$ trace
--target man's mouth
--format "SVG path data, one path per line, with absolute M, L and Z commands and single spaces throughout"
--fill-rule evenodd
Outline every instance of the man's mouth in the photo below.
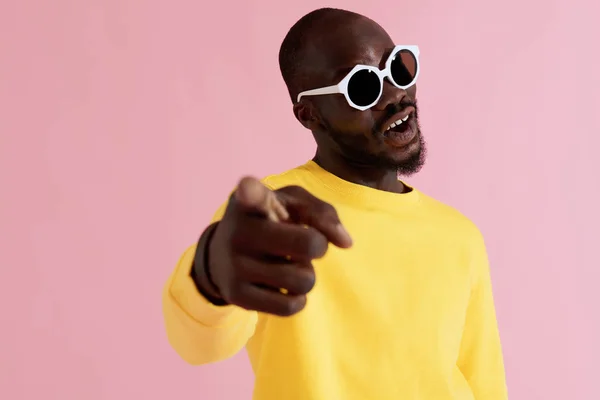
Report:
M 388 136 L 392 132 L 402 132 L 408 129 L 410 124 L 409 123 L 413 116 L 415 111 L 415 107 L 408 107 L 401 112 L 396 114 L 386 121 L 383 126 L 385 127 L 384 131 L 382 132 L 384 136 Z
M 403 118 L 399 119 L 396 121 L 391 123 L 387 128 L 384 133 L 385 134 L 389 133 L 387 132 L 393 129 L 399 131 L 406 129 L 407 125 L 407 124 L 402 125 L 403 123 L 408 121 L 410 115 L 408 115 Z
M 384 142 L 393 147 L 402 148 L 412 143 L 417 135 L 418 131 L 416 122 L 414 121 L 415 109 L 411 107 L 395 115 L 387 121 L 384 126 L 387 126 L 383 133 Z

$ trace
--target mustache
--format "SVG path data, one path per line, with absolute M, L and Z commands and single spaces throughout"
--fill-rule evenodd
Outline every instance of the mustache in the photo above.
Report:
M 384 118 L 383 116 L 382 121 L 384 121 L 396 114 L 404 110 L 409 107 L 415 107 L 415 114 L 417 113 L 418 109 L 417 101 L 412 99 L 408 100 L 408 99 L 399 103 L 391 105 L 386 108 Z
M 418 105 L 416 99 L 407 99 L 398 103 L 389 105 L 385 108 L 384 114 L 378 122 L 379 129 L 381 129 L 384 123 L 390 118 L 396 114 L 401 112 L 407 108 L 412 106 L 415 110 L 414 113 L 414 117 L 418 120 Z M 376 128 L 375 131 L 379 131 Z

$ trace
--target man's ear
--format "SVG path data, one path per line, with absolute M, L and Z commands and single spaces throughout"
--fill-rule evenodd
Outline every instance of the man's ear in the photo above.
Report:
M 294 104 L 293 109 L 294 114 L 297 120 L 306 128 L 312 131 L 318 127 L 319 123 L 318 113 L 314 106 L 311 102 L 301 100 L 300 102 Z

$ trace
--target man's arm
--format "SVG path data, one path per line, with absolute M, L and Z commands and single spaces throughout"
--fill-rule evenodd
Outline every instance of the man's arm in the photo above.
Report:
M 458 362 L 458 366 L 467 380 L 476 400 L 504 400 L 508 399 L 505 377 L 505 373 L 501 346 L 492 291 L 492 287 L 488 259 L 484 242 L 479 231 L 475 240 L 471 259 L 472 263 L 473 278 L 471 295 L 468 308 Z
M 254 333 L 258 317 L 257 312 L 289 317 L 305 308 L 307 293 L 314 287 L 315 275 L 312 260 L 323 257 L 330 243 L 345 249 L 352 245 L 351 239 L 343 227 L 334 208 L 298 186 L 289 186 L 274 190 L 253 178 L 245 177 L 240 182 L 229 202 L 221 207 L 213 219 L 220 222 L 207 228 L 196 246 L 187 250 L 168 282 L 163 293 L 163 309 L 169 341 L 182 358 L 192 364 L 202 364 L 221 360 L 237 353 Z M 290 210 L 294 213 L 294 221 L 278 222 L 288 219 Z M 282 260 L 289 255 L 290 259 Z

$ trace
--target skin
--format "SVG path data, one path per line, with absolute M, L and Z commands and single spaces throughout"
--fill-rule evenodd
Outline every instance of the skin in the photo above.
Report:
M 402 193 L 408 190 L 397 178 L 399 172 L 406 174 L 416 173 L 423 163 L 424 145 L 418 124 L 418 114 L 414 120 L 419 137 L 407 147 L 394 147 L 386 143 L 381 132 L 384 122 L 393 114 L 412 105 L 416 107 L 416 84 L 406 90 L 396 88 L 386 78 L 381 99 L 371 110 L 359 111 L 349 106 L 343 95 L 305 96 L 292 109 L 299 122 L 313 133 L 318 149 L 314 159 L 320 166 L 345 180 L 385 191 Z M 390 52 L 395 44 L 385 30 L 375 22 L 364 16 L 343 16 L 340 20 L 322 25 L 324 32 L 317 29 L 312 33 L 319 40 L 313 40 L 305 55 L 306 64 L 310 66 L 298 91 L 337 84 L 356 63 L 383 68 Z
M 231 304 L 243 308 L 280 316 L 292 316 L 305 307 L 308 294 L 314 285 L 316 277 L 312 262 L 325 254 L 330 243 L 342 249 L 352 247 L 352 240 L 342 225 L 334 207 L 313 196 L 303 188 L 293 186 L 271 191 L 255 178 L 245 177 L 239 182 L 221 221 L 205 230 L 198 243 L 192 274 L 198 290 L 215 305 Z M 313 160 L 326 170 L 347 181 L 385 191 L 404 193 L 410 190 L 398 180 L 398 172 L 407 174 L 416 172 L 423 163 L 424 149 L 416 112 L 416 85 L 404 92 L 386 81 L 380 102 L 370 110 L 360 111 L 351 108 L 342 95 L 309 96 L 293 106 L 295 117 L 314 134 L 318 149 Z M 324 31 L 313 28 L 311 44 L 302 58 L 305 63 L 297 91 L 336 84 L 357 63 L 382 67 L 395 44 L 386 32 L 376 23 L 365 17 L 342 13 L 337 19 L 322 24 Z M 412 125 L 417 134 L 416 139 L 406 146 L 389 145 L 381 130 L 391 116 L 415 106 Z

